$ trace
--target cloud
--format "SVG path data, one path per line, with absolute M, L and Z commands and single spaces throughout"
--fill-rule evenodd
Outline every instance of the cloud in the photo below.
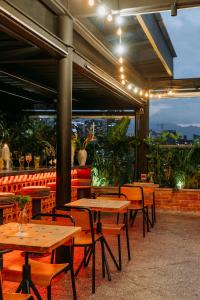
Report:
M 174 78 L 187 78 L 200 77 L 200 54 L 199 56 L 200 42 L 199 36 L 200 28 L 200 8 L 192 8 L 194 9 L 180 10 L 178 11 L 178 15 L 175 17 L 171 17 L 170 12 L 166 12 L 162 14 L 163 19 L 173 44 L 178 57 L 174 59 Z
M 192 124 L 188 123 L 183 123 L 185 124 L 178 123 L 177 125 L 181 127 L 188 127 L 192 126 L 195 127 L 199 127 L 200 129 L 200 123 L 190 123 Z

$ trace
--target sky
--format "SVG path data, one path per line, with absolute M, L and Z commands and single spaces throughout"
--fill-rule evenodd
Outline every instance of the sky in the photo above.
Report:
M 178 10 L 178 15 L 172 18 L 170 12 L 166 12 L 162 13 L 162 16 L 173 45 L 177 54 L 177 58 L 174 59 L 174 78 L 200 78 L 200 8 L 196 8 L 194 9 Z M 175 100 L 171 99 L 161 100 L 152 100 L 150 106 L 150 121 L 158 123 L 171 123 L 178 124 L 182 126 L 187 126 L 192 125 L 200 127 L 200 98 L 195 98 L 191 99 L 179 99 Z

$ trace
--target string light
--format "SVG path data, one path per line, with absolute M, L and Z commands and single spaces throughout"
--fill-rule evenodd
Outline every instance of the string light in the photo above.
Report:
M 121 55 L 124 54 L 125 50 L 125 49 L 124 45 L 120 43 L 120 44 L 117 45 L 116 50 L 117 54 Z
M 147 97 L 148 99 L 149 94 L 147 91 L 145 94 L 146 99 Z
M 121 79 L 125 79 L 125 75 L 123 74 L 120 75 Z
M 119 63 L 122 64 L 123 64 L 123 60 L 124 62 L 123 57 L 120 57 L 119 59 Z
M 143 96 L 143 92 L 142 89 L 139 93 L 140 96 Z
M 94 7 L 95 1 L 94 0 L 88 0 L 88 5 L 92 7 L 93 5 Z
M 126 83 L 126 81 L 124 79 L 121 81 L 122 85 L 125 85 Z
M 138 92 L 138 88 L 136 86 L 133 91 L 134 91 L 135 94 L 139 93 Z
M 97 8 L 97 12 L 100 18 L 101 16 L 102 18 L 106 16 L 107 12 L 107 8 L 104 4 L 100 4 Z
M 168 93 L 168 95 L 171 95 L 169 96 L 173 95 L 173 91 L 171 90 L 169 90 Z
M 122 25 L 123 23 L 123 18 L 119 15 L 117 15 L 115 19 L 115 23 L 118 25 Z
M 123 73 L 124 71 L 124 67 L 122 65 L 120 68 L 120 72 Z
M 112 13 L 112 11 L 110 11 L 107 16 L 107 20 L 108 22 L 112 22 L 113 18 Z
M 120 26 L 117 30 L 117 35 L 120 36 L 122 35 L 122 30 Z
M 130 90 L 132 89 L 132 84 L 128 84 L 127 89 Z

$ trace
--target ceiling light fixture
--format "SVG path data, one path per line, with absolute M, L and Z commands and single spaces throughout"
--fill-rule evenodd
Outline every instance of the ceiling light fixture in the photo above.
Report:
M 121 81 L 122 85 L 125 85 L 126 83 L 126 81 L 124 79 Z
M 123 73 L 124 71 L 124 67 L 122 65 L 120 68 L 120 72 Z
M 127 89 L 130 90 L 132 89 L 132 84 L 128 84 Z
M 142 89 L 139 93 L 140 96 L 143 96 L 143 92 Z
M 123 19 L 121 15 L 117 15 L 115 19 L 116 26 L 117 25 L 122 25 L 123 23 Z

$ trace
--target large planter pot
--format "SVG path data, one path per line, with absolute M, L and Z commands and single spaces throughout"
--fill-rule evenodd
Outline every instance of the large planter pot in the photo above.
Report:
M 87 151 L 84 149 L 80 149 L 78 152 L 78 158 L 79 166 L 85 166 L 87 158 Z

